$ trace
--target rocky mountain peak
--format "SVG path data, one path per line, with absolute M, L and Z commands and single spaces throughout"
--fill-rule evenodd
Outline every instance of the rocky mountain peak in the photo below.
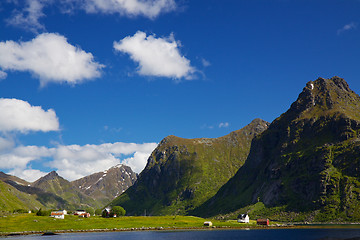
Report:
M 64 179 L 60 176 L 58 174 L 56 171 L 51 171 L 51 172 L 44 176 L 40 178 L 31 184 L 34 187 L 38 187 L 45 183 L 51 182 L 51 181 L 59 179 L 61 181 L 63 181 L 68 182 L 68 181 Z
M 319 117 L 323 117 L 341 115 L 351 119 L 360 120 L 360 97 L 354 92 L 350 88 L 347 82 L 341 78 L 336 76 L 329 79 L 319 78 L 314 81 L 309 81 L 299 95 L 296 101 L 291 105 L 290 109 L 279 118 L 288 122 L 297 119 L 318 119 Z
M 257 134 L 262 132 L 267 129 L 270 124 L 270 123 L 266 121 L 259 118 L 255 118 L 257 119 L 252 120 L 252 122 L 243 128 L 243 131 L 250 131 Z
M 58 174 L 56 171 L 51 171 L 51 172 L 44 176 L 43 179 L 45 180 L 49 180 L 54 179 L 60 176 Z

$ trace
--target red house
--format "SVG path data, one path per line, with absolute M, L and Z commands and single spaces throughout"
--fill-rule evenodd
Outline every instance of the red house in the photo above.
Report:
M 268 226 L 269 224 L 269 219 L 257 219 L 257 225 L 263 225 Z

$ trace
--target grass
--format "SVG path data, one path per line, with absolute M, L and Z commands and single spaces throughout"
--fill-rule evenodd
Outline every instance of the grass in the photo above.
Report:
M 203 226 L 205 221 L 212 221 L 214 227 L 228 227 L 235 228 L 256 226 L 256 222 L 252 221 L 248 224 L 241 224 L 234 220 L 224 221 L 188 216 L 155 216 L 151 217 L 137 216 L 130 216 L 115 218 L 103 218 L 96 216 L 88 218 L 80 218 L 76 216 L 70 215 L 65 216 L 65 219 L 56 219 L 46 216 L 37 216 L 34 214 L 15 214 L 5 217 L 0 217 L 0 235 L 3 234 L 25 232 L 40 232 L 59 231 L 110 230 L 152 229 L 169 228 L 173 229 L 194 228 L 207 228 Z

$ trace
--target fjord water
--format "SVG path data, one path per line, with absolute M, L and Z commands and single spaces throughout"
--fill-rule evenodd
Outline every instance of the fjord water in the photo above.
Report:
M 230 239 L 253 240 L 318 240 L 341 239 L 360 238 L 360 228 L 338 228 L 336 229 L 281 229 L 259 230 L 219 230 L 189 231 L 150 231 L 128 232 L 117 232 L 95 233 L 81 233 L 63 234 L 51 236 L 43 236 L 35 235 L 12 237 L 10 239 L 32 240 L 37 239 L 45 239 L 58 240 L 62 239 L 73 240 L 85 240 L 100 239 L 105 240 L 110 239 L 143 240 L 180 240 L 184 239 L 189 240 L 221 240 Z

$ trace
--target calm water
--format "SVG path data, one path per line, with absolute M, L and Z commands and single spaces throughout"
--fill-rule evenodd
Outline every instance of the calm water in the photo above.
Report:
M 128 240 L 140 240 L 144 239 L 149 240 L 178 240 L 182 239 L 189 240 L 217 240 L 230 239 L 253 240 L 266 240 L 270 239 L 279 240 L 304 240 L 337 239 L 341 239 L 359 237 L 360 239 L 360 229 L 274 229 L 270 230 L 218 230 L 196 231 L 153 231 L 131 232 L 120 232 L 98 233 L 86 233 L 64 234 L 53 236 L 38 236 L 40 235 L 24 236 L 8 237 L 4 239 L 13 239 L 30 240 L 43 239 L 56 240 L 60 239 L 77 240 L 87 240 L 98 239 L 105 240 L 109 239 L 113 240 L 117 239 Z

